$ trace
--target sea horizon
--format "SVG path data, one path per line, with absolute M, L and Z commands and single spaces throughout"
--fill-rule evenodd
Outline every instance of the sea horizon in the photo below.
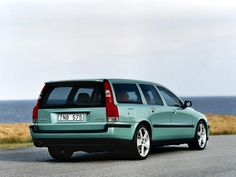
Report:
M 191 100 L 193 104 L 194 109 L 203 113 L 228 115 L 236 115 L 236 96 L 181 96 L 180 98 L 183 100 Z M 10 99 L 8 100 L 0 100 L 0 123 L 8 123 L 23 122 L 30 123 L 31 121 L 33 107 L 34 107 L 37 101 L 36 99 Z
M 191 96 L 192 95 L 188 96 L 177 96 L 182 99 L 184 98 L 188 98 L 203 97 L 236 97 L 236 95 L 204 95 L 200 96 L 196 95 Z M 0 101 L 37 101 L 37 99 L 31 98 L 23 99 L 17 98 L 15 99 L 0 99 Z

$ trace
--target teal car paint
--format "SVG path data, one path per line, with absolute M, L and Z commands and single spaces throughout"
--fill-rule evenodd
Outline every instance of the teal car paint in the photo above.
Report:
M 180 144 L 187 143 L 191 149 L 203 150 L 206 146 L 209 135 L 207 117 L 191 108 L 191 101 L 184 102 L 168 89 L 158 84 L 152 82 L 122 79 L 97 79 L 93 80 L 79 80 L 48 82 L 45 85 L 33 110 L 33 123 L 30 127 L 30 131 L 35 147 L 47 147 L 51 156 L 56 159 L 64 160 L 70 158 L 75 151 L 85 151 L 89 152 L 100 151 L 114 151 L 129 152 L 129 155 L 137 159 L 144 159 L 148 156 L 150 149 L 161 145 Z

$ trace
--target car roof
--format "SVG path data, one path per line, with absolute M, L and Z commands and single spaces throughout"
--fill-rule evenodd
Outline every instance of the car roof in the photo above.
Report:
M 120 79 L 112 78 L 110 79 L 81 79 L 69 80 L 65 80 L 49 81 L 44 83 L 47 84 L 59 83 L 72 82 L 87 82 L 85 81 L 92 82 L 104 82 L 102 81 L 107 80 L 112 83 L 124 83 L 129 84 L 127 83 L 133 84 L 131 83 L 144 84 L 148 84 L 155 85 L 163 87 L 165 86 L 162 85 L 154 82 L 141 80 L 129 79 Z
M 152 82 L 148 81 L 141 80 L 127 79 L 120 79 L 112 78 L 110 79 L 87 79 L 71 80 L 66 80 L 50 81 L 44 83 L 47 84 L 56 83 L 71 82 L 77 82 L 81 81 L 85 82 L 87 81 L 102 82 L 105 80 L 107 80 L 112 83 L 132 83 L 145 84 L 149 84 L 161 86 L 163 87 L 163 86 L 157 83 Z
M 64 83 L 69 82 L 80 82 L 80 81 L 84 82 L 88 81 L 89 82 L 95 81 L 93 82 L 103 82 L 104 79 L 77 79 L 79 80 L 76 79 L 74 80 L 63 80 L 49 81 L 45 82 L 45 84 L 58 83 L 62 83 L 66 82 Z

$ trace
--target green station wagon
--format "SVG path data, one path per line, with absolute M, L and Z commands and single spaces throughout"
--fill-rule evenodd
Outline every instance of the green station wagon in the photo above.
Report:
M 177 144 L 188 144 L 189 148 L 199 150 L 203 150 L 206 146 L 209 134 L 207 120 L 205 116 L 191 108 L 191 101 L 184 102 L 173 93 L 165 87 L 155 83 L 143 81 L 119 79 L 100 79 L 96 80 L 78 80 L 68 81 L 46 82 L 33 112 L 33 124 L 29 127 L 35 147 L 48 147 L 49 154 L 56 159 L 65 160 L 70 158 L 75 151 L 97 152 L 100 151 L 119 151 L 125 153 L 136 159 L 145 159 L 149 154 L 151 148 L 158 146 Z

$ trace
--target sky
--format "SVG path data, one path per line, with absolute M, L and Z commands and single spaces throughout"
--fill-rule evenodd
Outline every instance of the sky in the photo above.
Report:
M 92 78 L 119 78 L 138 79 L 156 82 L 164 85 L 180 96 L 236 96 L 236 1 L 231 0 L 150 0 L 48 0 L 0 0 L 0 100 L 13 99 L 36 99 L 45 82 L 53 80 L 81 79 Z

